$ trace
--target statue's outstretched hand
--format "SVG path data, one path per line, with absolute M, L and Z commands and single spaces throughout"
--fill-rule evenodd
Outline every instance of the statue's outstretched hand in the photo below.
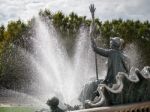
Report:
M 92 17 L 92 19 L 94 19 L 94 15 L 96 8 L 95 9 L 94 4 L 91 4 L 89 7 Z

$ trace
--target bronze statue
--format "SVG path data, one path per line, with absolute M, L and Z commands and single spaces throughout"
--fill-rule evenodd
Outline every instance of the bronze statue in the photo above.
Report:
M 100 55 L 108 58 L 108 64 L 107 75 L 104 81 L 104 83 L 109 84 L 115 83 L 116 82 L 115 80 L 115 76 L 116 76 L 118 72 L 122 72 L 129 73 L 129 68 L 130 68 L 128 59 L 126 55 L 122 52 L 122 49 L 123 39 L 122 39 L 118 37 L 114 37 L 110 39 L 110 49 L 106 49 L 102 48 L 96 46 L 95 39 L 96 38 L 95 31 L 96 27 L 95 29 L 96 24 L 95 26 L 94 15 L 94 13 L 96 9 L 95 7 L 94 9 L 94 5 L 90 5 L 90 10 L 92 17 L 92 22 L 90 30 L 91 41 L 93 50 L 94 50 L 94 52 Z

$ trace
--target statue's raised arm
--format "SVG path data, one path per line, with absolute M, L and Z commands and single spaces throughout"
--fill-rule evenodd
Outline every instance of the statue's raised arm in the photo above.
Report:
M 91 14 L 92 18 L 92 22 L 90 28 L 90 35 L 91 39 L 92 47 L 95 53 L 97 53 L 103 56 L 108 57 L 108 51 L 107 50 L 102 48 L 98 48 L 96 45 L 95 40 L 97 36 L 96 29 L 95 17 L 95 13 L 96 9 L 94 6 L 94 4 L 91 4 L 89 7 Z

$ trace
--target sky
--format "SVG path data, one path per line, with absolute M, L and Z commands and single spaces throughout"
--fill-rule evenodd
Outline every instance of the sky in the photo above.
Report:
M 11 20 L 15 20 L 20 19 L 26 21 L 34 16 L 37 16 L 40 9 L 44 9 L 46 8 L 53 12 L 61 11 L 65 14 L 67 15 L 73 11 L 74 12 L 81 16 L 87 16 L 87 18 L 90 18 L 91 17 L 89 9 L 89 5 L 92 3 L 93 4 L 95 4 L 96 8 L 95 16 L 101 20 L 103 21 L 108 20 L 116 19 L 120 18 L 125 19 L 131 19 L 136 20 L 138 19 L 142 21 L 149 20 L 150 22 L 150 9 L 149 4 L 150 6 L 150 0 L 0 0 L 0 24 L 6 24 Z

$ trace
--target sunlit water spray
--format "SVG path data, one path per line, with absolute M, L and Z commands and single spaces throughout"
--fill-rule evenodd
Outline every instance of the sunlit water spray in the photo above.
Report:
M 42 21 L 38 18 L 37 20 L 36 18 L 36 23 L 34 28 L 35 30 L 35 35 L 34 44 L 36 63 L 33 64 L 34 68 L 36 65 L 37 69 L 37 75 L 40 76 L 40 87 L 41 87 L 43 91 L 42 90 L 43 97 L 45 94 L 46 98 L 45 99 L 52 97 L 52 95 L 54 95 L 60 98 L 63 102 L 71 104 L 72 103 L 77 102 L 78 97 L 80 93 L 81 89 L 85 82 L 86 82 L 92 77 L 94 77 L 94 64 L 90 64 L 93 62 L 93 58 L 91 46 L 90 41 L 88 34 L 87 29 L 83 27 L 82 26 L 79 32 L 80 32 L 76 41 L 76 44 L 74 49 L 74 53 L 73 60 L 68 56 L 66 49 L 62 43 L 61 44 L 60 38 L 57 34 L 56 30 L 55 29 L 50 21 L 47 23 Z
M 79 31 L 79 33 L 77 37 L 74 51 L 73 64 L 74 69 L 76 74 L 76 78 L 79 78 L 75 81 L 79 82 L 78 81 L 82 84 L 83 84 L 91 78 L 95 77 L 96 79 L 95 73 L 94 58 L 94 54 L 91 47 L 90 39 L 88 33 L 88 29 L 86 27 L 82 26 Z

